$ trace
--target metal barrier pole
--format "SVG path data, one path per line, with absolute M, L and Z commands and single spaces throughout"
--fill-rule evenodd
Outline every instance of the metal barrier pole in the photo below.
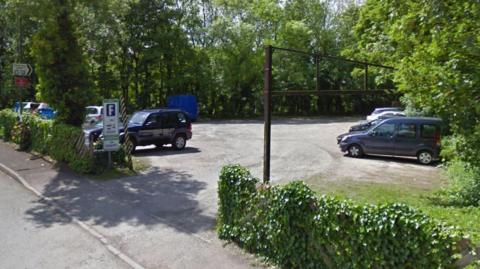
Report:
M 272 46 L 267 46 L 265 49 L 264 77 L 264 152 L 263 175 L 263 183 L 265 184 L 269 183 L 270 177 L 270 164 L 271 142 L 271 93 L 272 71 L 272 53 L 273 49 Z

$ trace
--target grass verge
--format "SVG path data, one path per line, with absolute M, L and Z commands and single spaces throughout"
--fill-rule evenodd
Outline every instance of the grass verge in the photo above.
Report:
M 140 160 L 134 157 L 132 157 L 133 167 L 133 171 L 127 168 L 123 167 L 115 167 L 111 169 L 103 171 L 101 174 L 93 175 L 91 177 L 92 179 L 97 180 L 105 180 L 103 181 L 117 179 L 125 177 L 137 175 L 140 172 L 147 170 L 149 167 L 149 165 L 143 161 Z
M 429 198 L 440 188 L 438 187 L 428 188 L 424 188 L 417 186 L 407 186 L 394 184 L 390 184 L 344 180 L 337 182 L 327 181 L 320 178 L 313 178 L 306 181 L 317 193 L 330 195 L 345 199 L 350 199 L 355 203 L 360 204 L 371 203 L 369 204 L 390 203 L 399 202 L 404 203 L 420 210 L 426 214 L 451 226 L 457 226 L 459 230 L 471 236 L 472 241 L 477 245 L 480 244 L 480 207 L 468 207 L 446 206 L 437 204 Z

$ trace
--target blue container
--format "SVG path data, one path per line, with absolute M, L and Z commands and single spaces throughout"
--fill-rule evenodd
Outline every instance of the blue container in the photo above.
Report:
M 198 117 L 198 106 L 197 99 L 195 96 L 191 95 L 177 95 L 175 96 L 169 96 L 167 100 L 167 104 L 168 108 L 171 108 L 180 109 L 186 112 L 192 121 L 196 121 Z

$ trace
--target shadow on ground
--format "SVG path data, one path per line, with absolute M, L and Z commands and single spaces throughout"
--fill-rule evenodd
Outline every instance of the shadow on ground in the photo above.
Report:
M 206 183 L 192 179 L 191 175 L 184 172 L 165 169 L 161 170 L 155 169 L 144 175 L 103 182 L 95 181 L 85 178 L 81 178 L 64 168 L 59 168 L 57 176 L 43 190 L 43 195 L 52 199 L 73 217 L 90 224 L 111 227 L 125 223 L 136 226 L 151 226 L 159 224 L 167 225 L 183 233 L 194 233 L 214 227 L 215 218 L 203 214 L 196 199 L 196 195 L 206 187 Z M 49 226 L 55 223 L 66 223 L 72 220 L 53 216 L 49 211 L 50 205 L 43 200 L 38 200 L 33 208 L 29 209 L 26 213 L 29 218 L 42 226 Z
M 179 155 L 190 154 L 199 153 L 202 151 L 201 150 L 195 147 L 191 147 L 187 146 L 182 150 L 176 150 L 170 146 L 164 146 L 160 148 L 154 147 L 149 147 L 147 148 L 139 147 L 135 150 L 135 154 L 134 155 L 139 157 L 156 156 L 160 156 Z
M 421 167 L 435 167 L 441 162 L 437 161 L 434 161 L 430 164 L 426 165 L 419 163 L 415 157 L 400 157 L 394 156 L 374 155 L 365 155 L 361 157 L 362 159 L 371 160 L 382 161 L 380 162 L 390 163 L 409 164 Z M 344 157 L 349 158 L 351 158 L 348 154 L 344 154 Z

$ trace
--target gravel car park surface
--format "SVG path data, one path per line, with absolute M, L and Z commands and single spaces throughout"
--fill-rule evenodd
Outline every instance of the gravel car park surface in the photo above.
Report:
M 274 184 L 287 182 L 296 179 L 318 178 L 335 181 L 349 180 L 411 185 L 428 188 L 441 184 L 442 180 L 440 169 L 434 166 L 426 166 L 418 164 L 415 159 L 408 159 L 388 157 L 365 157 L 361 159 L 356 159 L 344 156 L 336 143 L 336 136 L 347 131 L 349 127 L 361 119 L 352 117 L 339 117 L 335 118 L 293 119 L 273 120 L 272 130 L 271 178 Z M 263 134 L 263 121 L 230 120 L 199 123 L 193 125 L 193 138 L 187 142 L 187 148 L 183 151 L 175 151 L 167 147 L 158 150 L 154 146 L 148 147 L 137 147 L 137 157 L 150 163 L 153 169 L 175 171 L 181 174 L 187 174 L 191 178 L 205 183 L 204 188 L 198 192 L 196 199 L 199 204 L 199 209 L 211 216 L 215 216 L 217 207 L 217 183 L 219 171 L 223 165 L 231 163 L 238 163 L 249 168 L 255 176 L 262 178 Z

